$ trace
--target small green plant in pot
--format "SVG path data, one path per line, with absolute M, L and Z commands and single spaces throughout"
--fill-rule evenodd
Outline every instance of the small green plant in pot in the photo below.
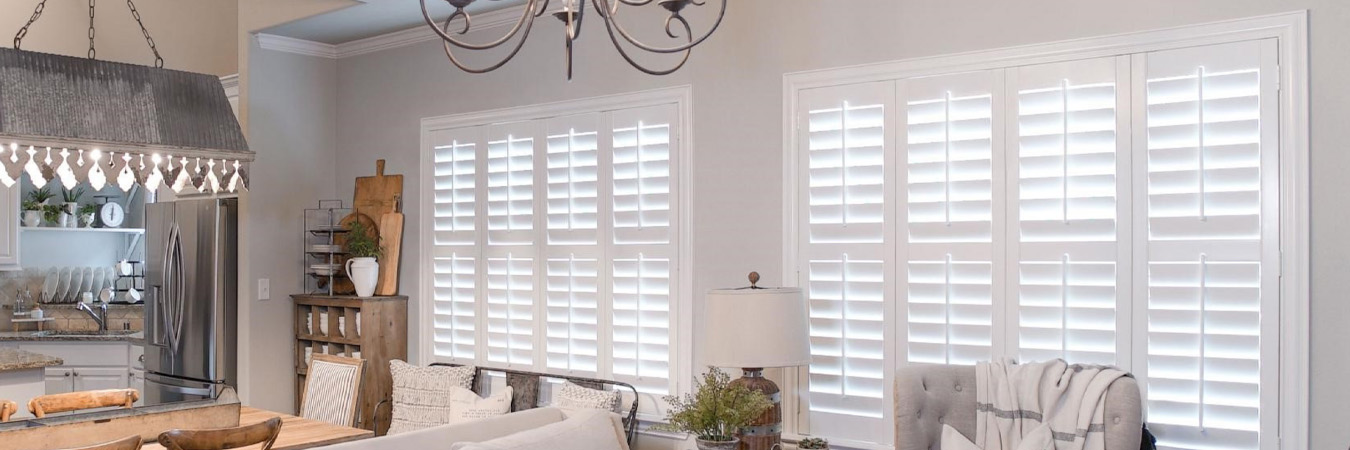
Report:
M 729 450 L 737 448 L 739 443 L 738 432 L 773 406 L 771 400 L 761 392 L 751 390 L 744 386 L 732 384 L 729 375 L 717 368 L 710 368 L 700 382 L 696 383 L 695 392 L 682 396 L 668 396 L 664 399 L 671 405 L 666 424 L 656 426 L 657 431 L 684 432 L 695 435 L 697 447 L 701 450 Z
M 95 215 L 97 210 L 97 205 L 87 203 L 79 207 L 78 214 L 81 227 L 88 228 L 93 227 Z
M 77 187 L 73 189 L 66 189 L 62 187 L 62 198 L 63 200 L 61 216 L 59 218 L 59 226 L 73 228 L 78 225 L 77 215 L 79 198 L 85 193 L 84 187 Z
M 62 227 L 63 225 L 61 216 L 64 214 L 64 209 L 62 205 L 43 205 L 43 217 L 50 226 L 55 227 Z
M 350 229 L 346 236 L 345 249 L 350 257 L 345 264 L 346 273 L 356 289 L 357 296 L 366 297 L 373 295 L 378 282 L 379 266 L 377 259 L 382 256 L 382 251 L 376 231 L 370 229 L 359 221 L 355 221 L 350 224 Z
M 826 450 L 830 449 L 828 441 L 822 438 L 805 438 L 798 442 L 798 449 L 804 450 L 811 449 Z

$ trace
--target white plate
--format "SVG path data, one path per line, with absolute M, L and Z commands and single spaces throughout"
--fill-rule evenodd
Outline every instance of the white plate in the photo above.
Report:
M 84 267 L 82 270 L 83 281 L 81 289 L 81 295 L 84 293 L 94 293 L 93 289 L 94 283 L 94 269 L 90 267 Z
M 117 278 L 116 274 L 112 267 L 110 267 L 105 269 L 105 275 L 104 288 L 115 288 L 115 282 Z
M 53 267 L 48 269 L 41 294 L 43 302 L 49 302 L 54 297 L 58 281 L 58 269 Z
M 61 267 L 59 274 L 59 278 L 56 298 L 58 302 L 65 302 L 70 289 L 71 269 L 70 267 Z
M 92 281 L 90 291 L 97 297 L 104 287 L 105 275 L 105 271 L 101 268 L 92 268 Z

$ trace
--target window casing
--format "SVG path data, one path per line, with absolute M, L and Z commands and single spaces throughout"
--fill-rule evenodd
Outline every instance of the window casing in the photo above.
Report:
M 636 385 L 643 396 L 643 416 L 660 417 L 660 396 L 683 391 L 690 372 L 686 309 L 688 291 L 685 159 L 688 89 L 670 90 L 423 120 L 424 203 L 421 234 L 430 242 L 424 256 L 423 361 L 455 363 L 614 379 Z
M 1164 49 L 968 71 L 834 85 L 815 77 L 809 88 L 792 91 L 793 164 L 790 220 L 797 220 L 786 265 L 811 298 L 813 365 L 796 378 L 804 390 L 796 430 L 867 448 L 890 445 L 890 387 L 895 367 L 910 363 L 968 364 L 993 357 L 1115 364 L 1133 372 L 1142 381 L 1149 425 L 1169 448 L 1278 448 L 1280 316 L 1280 142 L 1277 40 L 1253 39 L 1194 48 Z M 835 111 L 865 111 L 882 110 L 865 134 L 884 138 L 870 143 L 843 118 Z M 857 212 L 861 204 L 882 215 L 879 221 Z M 857 155 L 870 147 L 882 150 L 868 159 Z M 840 230 L 820 231 L 834 220 Z M 877 194 L 862 196 L 864 185 Z

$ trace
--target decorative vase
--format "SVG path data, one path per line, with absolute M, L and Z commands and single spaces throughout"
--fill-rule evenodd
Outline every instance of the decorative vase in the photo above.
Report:
M 736 450 L 738 447 L 740 442 L 738 438 L 728 441 L 712 441 L 696 438 L 696 447 L 700 450 Z
M 354 285 L 357 296 L 362 297 L 368 297 L 373 295 L 378 281 L 379 265 L 375 258 L 367 257 L 350 258 L 346 263 L 346 272 L 348 277 Z
M 74 202 L 65 202 L 63 205 L 63 213 L 65 216 L 65 220 L 62 226 L 69 228 L 76 228 L 78 225 L 78 203 Z
M 92 228 L 94 223 L 94 219 L 95 215 L 91 213 L 79 215 L 79 218 L 81 223 L 81 227 L 86 228 Z
M 66 212 L 63 211 L 59 213 L 57 220 L 56 226 L 62 228 L 67 228 L 72 227 L 72 223 L 74 222 L 74 216 Z
M 43 217 L 43 212 L 40 210 L 27 210 L 23 212 L 23 225 L 26 227 L 38 227 L 42 225 Z

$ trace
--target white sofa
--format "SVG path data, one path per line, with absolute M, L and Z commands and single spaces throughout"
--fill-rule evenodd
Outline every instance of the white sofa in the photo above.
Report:
M 458 450 L 629 450 L 622 421 L 619 416 L 607 411 L 566 411 L 556 408 L 537 408 L 470 422 L 447 425 L 396 435 L 386 436 L 323 447 L 326 450 L 374 450 L 395 449 Z

